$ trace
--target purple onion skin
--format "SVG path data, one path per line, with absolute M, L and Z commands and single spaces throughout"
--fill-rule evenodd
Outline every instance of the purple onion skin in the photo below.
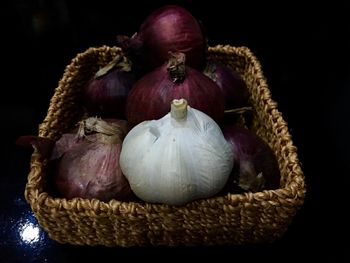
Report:
M 231 144 L 235 157 L 234 162 L 234 166 L 229 179 L 224 189 L 224 192 L 229 192 L 233 193 L 250 191 L 252 192 L 256 192 L 264 190 L 270 190 L 279 188 L 280 184 L 280 172 L 276 156 L 272 150 L 262 139 L 252 132 L 236 125 L 227 125 L 222 129 L 225 139 Z M 257 177 L 261 172 L 262 178 Z
M 110 118 L 125 119 L 126 117 L 125 110 L 127 97 L 130 90 L 135 82 L 135 75 L 131 72 L 127 72 L 116 69 L 111 71 L 105 75 L 99 78 L 90 80 L 85 87 L 83 99 L 83 104 L 86 108 L 90 116 L 97 116 L 103 118 Z
M 106 202 L 112 199 L 123 201 L 135 200 L 135 196 L 133 193 L 127 180 L 123 174 L 119 165 L 119 159 L 122 143 L 110 143 L 100 142 L 99 134 L 86 135 L 86 138 L 77 140 L 75 131 L 74 133 L 65 133 L 56 143 L 52 153 L 51 160 L 54 169 L 52 181 L 53 187 L 59 196 L 69 199 L 77 197 L 90 199 L 94 198 Z M 116 121 L 123 125 L 125 130 L 127 129 L 126 125 L 126 121 Z
M 218 124 L 222 121 L 224 113 L 224 97 L 218 86 L 209 78 L 200 72 L 187 66 L 186 69 L 186 76 L 183 82 L 179 83 L 174 83 L 170 78 L 165 64 L 150 73 L 147 74 L 136 82 L 129 94 L 126 107 L 127 119 L 130 125 L 134 126 L 145 120 L 159 119 L 165 115 L 170 111 L 171 100 L 183 98 L 187 100 L 190 106 L 205 113 L 214 119 Z
M 214 71 L 212 72 L 205 71 L 204 74 L 213 79 L 223 92 L 225 99 L 225 110 L 233 109 L 243 107 L 248 105 L 249 93 L 248 89 L 245 82 L 238 73 L 230 69 L 226 66 L 220 63 L 216 62 L 207 62 L 212 64 L 210 68 Z
M 121 200 L 125 199 L 131 195 L 131 190 L 127 181 L 120 169 L 119 164 L 119 157 L 121 149 L 120 145 L 115 147 L 107 146 L 102 144 L 98 145 L 85 141 L 76 145 L 63 155 L 58 166 L 58 172 L 55 179 L 56 186 L 61 195 L 68 199 L 76 197 L 87 198 L 89 199 L 94 198 L 104 201 L 108 201 L 113 198 Z
M 192 14 L 182 7 L 174 5 L 167 5 L 156 10 L 147 17 L 142 24 L 138 32 L 137 40 L 143 43 L 143 48 L 146 55 L 146 60 L 149 64 L 149 68 L 155 69 L 155 68 L 160 66 L 169 58 L 168 51 L 186 53 L 186 64 L 194 68 L 199 69 L 203 66 L 205 57 L 206 47 L 206 41 L 199 23 L 192 15 Z

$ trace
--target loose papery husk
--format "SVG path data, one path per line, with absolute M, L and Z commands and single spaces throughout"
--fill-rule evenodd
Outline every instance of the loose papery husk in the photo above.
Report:
M 54 197 L 45 191 L 47 174 L 45 170 L 47 161 L 38 159 L 34 152 L 31 162 L 31 169 L 25 189 L 25 196 L 39 223 L 51 238 L 61 243 L 96 246 L 96 245 L 129 247 L 134 246 L 179 246 L 210 245 L 232 245 L 263 242 L 273 242 L 285 233 L 303 204 L 306 190 L 304 177 L 297 154 L 297 150 L 293 142 L 287 125 L 277 107 L 277 103 L 273 100 L 259 61 L 247 47 L 219 46 L 209 48 L 209 58 L 223 63 L 240 74 L 246 83 L 250 93 L 249 102 L 252 109 L 252 122 L 248 127 L 269 144 L 276 155 L 281 174 L 280 187 L 276 189 L 253 193 L 235 194 L 229 193 L 224 195 L 192 202 L 180 207 L 136 202 L 123 202 L 116 200 L 105 202 L 93 199 L 74 198 L 70 200 Z M 47 114 L 39 128 L 39 136 L 56 140 L 78 122 L 84 114 L 78 103 L 84 85 L 96 72 L 100 67 L 110 62 L 122 49 L 115 47 L 102 46 L 97 48 L 90 48 L 76 56 L 67 67 L 50 102 Z

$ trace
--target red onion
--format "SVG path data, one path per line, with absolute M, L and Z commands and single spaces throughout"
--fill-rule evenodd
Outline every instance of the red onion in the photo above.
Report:
M 130 42 L 125 40 L 125 38 L 120 38 L 118 42 L 122 42 L 122 46 L 126 44 L 131 48 L 136 47 L 137 50 L 142 44 L 142 54 L 145 56 L 143 61 L 149 69 L 153 69 L 162 65 L 168 58 L 168 51 L 185 53 L 188 65 L 197 69 L 201 68 L 204 62 L 206 47 L 206 40 L 204 36 L 199 22 L 193 17 L 191 13 L 182 7 L 174 5 L 167 5 L 152 12 L 144 21 L 140 27 L 138 33 L 132 37 Z
M 131 70 L 130 62 L 124 57 L 119 56 L 105 67 L 99 70 L 91 80 L 86 84 L 83 96 L 83 104 L 86 108 L 90 116 L 96 116 L 104 118 L 125 118 L 125 106 L 128 93 L 135 81 L 135 77 Z
M 243 107 L 248 105 L 249 92 L 245 83 L 241 77 L 238 73 L 230 69 L 226 66 L 218 62 L 209 61 L 203 73 L 215 81 L 222 91 L 224 95 L 225 99 L 225 110 L 228 110 Z
M 170 111 L 170 106 L 173 99 L 185 98 L 190 106 L 205 113 L 211 117 L 218 123 L 222 120 L 224 112 L 224 97 L 218 86 L 209 78 L 200 72 L 185 65 L 185 57 L 183 53 L 176 53 L 169 59 L 169 63 L 162 66 L 138 80 L 133 87 L 128 96 L 126 109 L 127 113 L 127 119 L 132 126 L 146 120 L 158 119 L 162 117 Z
M 127 132 L 127 125 L 126 121 L 118 120 L 103 120 L 95 118 L 88 118 L 80 123 L 80 128 L 78 134 L 74 133 L 66 133 L 57 141 L 52 152 L 51 160 L 57 162 L 56 171 L 54 178 L 54 184 L 60 195 L 68 199 L 76 197 L 87 198 L 95 198 L 104 201 L 108 201 L 113 198 L 121 200 L 127 200 L 133 196 L 128 182 L 122 173 L 119 164 L 119 157 L 121 150 L 122 140 Z M 96 133 L 86 133 L 92 131 Z
M 257 135 L 247 129 L 234 125 L 228 125 L 223 128 L 223 134 L 227 141 L 231 144 L 234 154 L 234 167 L 224 191 L 234 192 L 237 191 L 237 186 L 244 191 L 258 192 L 267 189 L 276 189 L 279 187 L 280 179 L 280 173 L 278 163 L 275 155 L 271 148 Z

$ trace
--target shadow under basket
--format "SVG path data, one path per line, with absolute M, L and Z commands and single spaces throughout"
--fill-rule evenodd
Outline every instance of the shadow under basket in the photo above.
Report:
M 25 190 L 25 196 L 39 223 L 52 239 L 62 243 L 68 243 L 77 245 L 130 246 L 182 246 L 205 245 L 231 245 L 273 241 L 282 236 L 285 232 L 304 201 L 305 191 L 305 181 L 287 125 L 277 108 L 277 104 L 273 101 L 259 62 L 247 47 L 218 46 L 209 48 L 209 55 L 212 60 L 220 61 L 239 73 L 247 84 L 250 94 L 250 103 L 253 109 L 253 120 L 250 128 L 270 145 L 277 157 L 281 174 L 280 189 L 252 193 L 230 194 L 194 201 L 182 206 L 129 202 L 114 200 L 107 202 L 77 198 L 68 200 L 51 196 L 47 186 L 47 160 L 42 160 L 35 151 L 31 159 L 31 168 Z M 39 127 L 39 135 L 56 140 L 78 122 L 84 114 L 80 101 L 83 86 L 100 67 L 105 65 L 122 51 L 117 47 L 102 46 L 97 48 L 90 48 L 76 56 L 66 68 L 51 100 L 47 115 Z

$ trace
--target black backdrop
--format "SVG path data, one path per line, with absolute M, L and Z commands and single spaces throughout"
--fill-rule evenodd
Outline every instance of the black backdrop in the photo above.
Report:
M 342 258 L 345 246 L 340 237 L 346 226 L 344 221 L 345 203 L 344 175 L 349 169 L 348 138 L 349 124 L 348 120 L 349 78 L 349 44 L 350 22 L 349 18 L 350 6 L 344 1 L 327 1 L 323 3 L 297 0 L 291 1 L 193 1 L 115 1 L 16 0 L 1 2 L 1 71 L 2 80 L 0 104 L 5 154 L 2 158 L 1 191 L 1 215 L 3 240 L 0 244 L 1 261 L 37 262 L 46 259 L 50 262 L 67 261 L 85 256 L 92 257 L 103 253 L 109 255 L 129 255 L 130 251 L 89 249 L 58 245 L 54 242 L 43 243 L 40 252 L 36 251 L 35 257 L 27 257 L 33 252 L 23 251 L 10 233 L 14 228 L 11 222 L 16 220 L 15 211 L 14 198 L 23 198 L 23 191 L 31 152 L 16 147 L 13 142 L 21 134 L 36 134 L 37 126 L 44 117 L 51 97 L 65 67 L 76 54 L 92 46 L 115 45 L 114 38 L 117 34 L 133 35 L 146 15 L 156 8 L 169 3 L 181 4 L 203 22 L 208 34 L 210 45 L 223 44 L 249 47 L 260 60 L 274 99 L 288 124 L 306 177 L 308 190 L 305 204 L 284 237 L 274 245 L 222 248 L 201 250 L 195 249 L 187 250 L 185 255 L 220 256 L 233 257 L 237 255 L 258 259 L 264 254 L 270 259 L 277 258 L 301 259 L 304 252 L 311 258 L 325 259 L 334 262 Z M 145 255 L 146 250 L 139 250 Z

